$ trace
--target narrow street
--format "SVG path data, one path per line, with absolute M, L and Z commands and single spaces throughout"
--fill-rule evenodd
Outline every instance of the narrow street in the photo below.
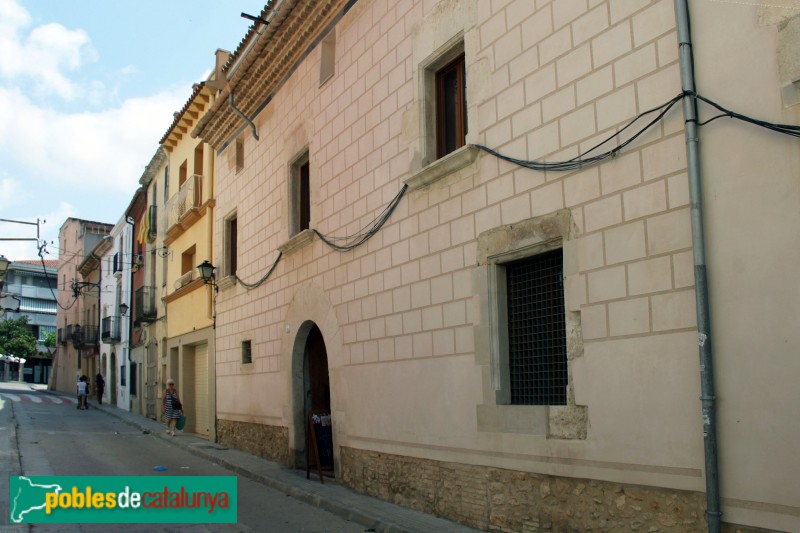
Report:
M 16 434 L 23 475 L 40 476 L 58 475 L 147 476 L 229 476 L 234 474 L 224 468 L 157 437 L 150 432 L 146 433 L 98 409 L 78 410 L 74 399 L 34 390 L 24 384 L 0 383 L 0 432 L 4 443 L 15 418 L 17 426 Z M 152 525 L 126 526 L 125 531 L 176 531 L 197 532 L 258 531 L 281 532 L 362 532 L 369 528 L 348 521 L 261 484 L 238 476 L 238 523 L 226 525 Z M 33 525 L 29 531 L 101 532 L 110 530 L 105 524 L 82 525 Z M 17 474 L 4 471 L 0 497 L 4 525 L 8 523 L 8 476 Z M 4 451 L 3 462 L 5 471 L 11 461 Z M 166 467 L 165 471 L 156 471 L 153 467 Z

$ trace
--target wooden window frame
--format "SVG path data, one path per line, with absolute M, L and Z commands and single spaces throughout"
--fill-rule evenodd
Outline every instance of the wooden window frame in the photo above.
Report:
M 465 145 L 467 131 L 466 87 L 465 57 L 463 53 L 435 72 L 436 129 L 436 150 L 437 158 L 441 158 Z M 455 98 L 455 124 L 448 124 L 445 115 L 446 102 L 448 98 Z M 445 78 L 455 72 L 457 82 L 455 95 L 448 94 L 445 84 Z M 455 146 L 450 149 L 445 145 L 449 128 L 454 128 Z

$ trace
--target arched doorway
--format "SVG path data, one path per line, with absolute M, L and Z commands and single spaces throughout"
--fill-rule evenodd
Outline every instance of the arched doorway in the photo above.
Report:
M 327 351 L 324 339 L 319 328 L 315 323 L 309 321 L 304 323 L 298 331 L 293 356 L 293 387 L 295 391 L 295 398 L 299 400 L 295 404 L 295 414 L 294 418 L 296 426 L 295 453 L 295 465 L 299 468 L 305 468 L 307 464 L 306 454 L 307 430 L 307 415 L 312 411 L 324 411 L 331 414 L 331 394 Z

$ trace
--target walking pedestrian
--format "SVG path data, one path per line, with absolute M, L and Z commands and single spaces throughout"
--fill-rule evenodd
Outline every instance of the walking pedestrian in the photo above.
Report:
M 87 399 L 88 389 L 87 376 L 82 375 L 79 380 L 77 384 L 78 405 L 78 409 L 85 410 L 87 409 Z
M 105 382 L 104 378 L 100 372 L 98 372 L 95 379 L 95 383 L 98 402 L 99 405 L 101 405 L 104 392 Z
M 176 389 L 174 380 L 170 379 L 167 382 L 167 386 L 162 397 L 162 412 L 167 425 L 166 432 L 172 436 L 175 436 L 175 427 L 177 422 L 180 418 L 182 413 L 182 406 L 177 389 Z

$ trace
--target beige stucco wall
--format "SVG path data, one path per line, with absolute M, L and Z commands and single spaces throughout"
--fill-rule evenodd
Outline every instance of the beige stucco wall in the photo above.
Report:
M 551 475 L 699 491 L 705 488 L 688 184 L 682 114 L 678 104 L 663 121 L 607 163 L 571 173 L 533 172 L 482 154 L 475 163 L 407 194 L 380 233 L 357 251 L 338 254 L 318 239 L 283 257 L 269 281 L 251 291 L 238 284 L 221 290 L 217 302 L 217 374 L 219 419 L 288 427 L 292 447 L 297 410 L 295 347 L 298 329 L 306 319 L 319 323 L 328 348 L 336 446 Z M 289 164 L 307 147 L 310 155 L 313 226 L 326 235 L 349 235 L 368 224 L 427 161 L 421 64 L 463 35 L 468 79 L 469 142 L 481 143 L 518 158 L 552 161 L 570 160 L 637 116 L 681 93 L 673 2 L 669 1 L 380 2 L 363 0 L 336 25 L 336 75 L 319 88 L 319 49 L 307 57 L 256 120 L 259 142 L 243 127 L 245 167 L 236 173 L 233 143 L 219 154 L 215 257 L 223 257 L 223 217 L 236 210 L 239 230 L 239 277 L 251 283 L 263 276 L 289 238 Z M 775 529 L 797 526 L 797 464 L 790 455 L 799 430 L 789 409 L 798 404 L 795 315 L 800 297 L 785 272 L 798 260 L 798 154 L 790 139 L 741 124 L 717 121 L 701 131 L 720 420 L 720 465 L 726 521 Z M 572 217 L 576 262 L 565 281 L 567 304 L 580 323 L 582 352 L 569 363 L 575 403 L 588 411 L 587 438 L 565 440 L 532 434 L 478 430 L 477 409 L 491 394 L 487 357 L 476 346 L 483 308 L 475 283 L 479 234 L 565 209 Z M 693 2 L 699 91 L 723 104 L 768 120 L 798 123 L 797 111 L 781 109 L 775 54 L 776 27 L 758 26 L 756 7 Z M 252 340 L 253 363 L 241 364 L 241 341 Z
M 800 442 L 800 428 L 795 411 L 800 402 L 800 390 L 796 385 L 800 362 L 797 356 L 800 339 L 796 318 L 800 310 L 800 288 L 793 274 L 800 260 L 800 156 L 795 139 L 734 121 L 720 120 L 701 131 L 713 327 L 719 407 L 721 487 L 726 517 L 742 523 L 756 516 L 776 529 L 791 531 L 800 529 L 800 487 L 796 482 L 800 467 L 790 443 Z M 779 123 L 800 124 L 800 106 L 785 107 L 781 97 L 777 40 L 778 24 L 759 26 L 759 9 L 753 6 L 700 3 L 692 6 L 698 89 L 727 107 L 761 119 Z

